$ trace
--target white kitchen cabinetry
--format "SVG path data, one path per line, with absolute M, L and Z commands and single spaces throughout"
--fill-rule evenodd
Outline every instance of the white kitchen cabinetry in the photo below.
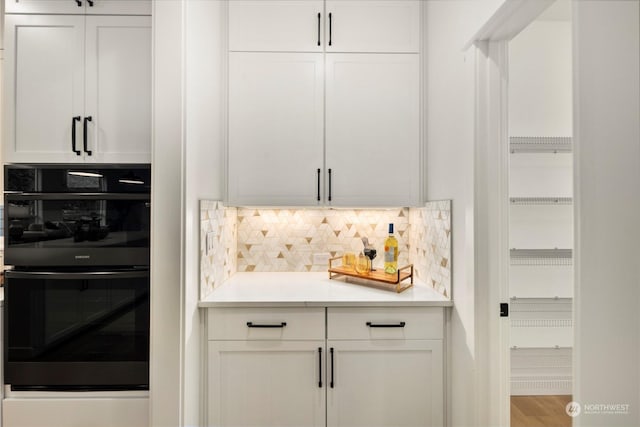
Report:
M 151 0 L 41 0 L 5 0 L 5 13 L 10 14 L 97 14 L 120 15 L 151 15 Z
M 150 162 L 151 17 L 138 16 L 10 15 L 6 15 L 5 128 L 4 161 L 12 162 Z
M 328 307 L 327 312 L 327 345 L 328 349 L 327 376 L 327 425 L 332 427 L 343 426 L 372 426 L 380 427 L 443 426 L 443 308 L 358 308 Z
M 329 375 L 333 375 L 333 383 L 330 378 L 327 396 L 327 425 L 334 427 L 360 426 L 391 427 L 442 426 L 442 341 L 432 340 L 394 340 L 340 341 L 329 340 L 327 344 L 329 348 Z
M 316 53 L 252 53 L 232 52 L 229 56 L 229 145 L 228 149 L 229 165 L 228 193 L 230 203 L 240 205 L 318 205 L 321 194 L 318 187 L 323 165 L 323 55 Z
M 420 52 L 420 1 L 412 0 L 326 0 L 326 11 L 327 17 L 325 21 L 327 31 L 326 52 L 361 52 L 416 53 Z
M 357 426 L 397 427 L 404 426 L 442 426 L 444 422 L 444 369 L 443 365 L 444 307 L 330 307 L 326 309 L 326 341 L 325 336 L 325 307 L 304 307 L 300 308 L 213 308 L 208 311 L 208 425 L 213 426 Z
M 325 425 L 325 388 L 320 386 L 320 364 L 324 362 L 322 351 L 324 347 L 324 341 L 270 341 L 209 341 L 209 426 L 239 426 L 300 427 L 307 426 L 320 427 Z
M 241 426 L 262 426 L 319 427 L 325 425 L 325 392 L 324 377 L 325 316 L 323 308 L 258 308 L 252 309 L 236 308 L 210 309 L 208 316 L 208 358 L 209 362 L 208 387 L 208 425 L 224 427 Z
M 420 52 L 420 2 L 416 0 L 329 0 L 325 2 L 321 0 L 236 0 L 229 2 L 229 51 L 307 52 L 360 52 L 415 53 Z
M 330 206 L 416 206 L 421 201 L 420 70 L 420 1 L 384 1 L 305 2 L 297 1 L 234 1 L 229 4 L 229 103 L 227 203 L 231 205 Z M 332 43 L 334 27 L 340 43 Z
M 326 54 L 326 166 L 328 173 L 328 200 L 332 206 L 416 206 L 420 200 L 419 193 L 420 147 L 419 90 L 419 56 L 412 54 Z
M 301 52 L 323 52 L 322 33 L 322 28 L 324 4 L 322 0 L 234 0 L 229 2 L 229 51 L 236 51 Z

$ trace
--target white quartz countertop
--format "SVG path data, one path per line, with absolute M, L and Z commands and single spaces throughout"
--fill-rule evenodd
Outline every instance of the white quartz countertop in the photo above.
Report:
M 328 279 L 328 272 L 316 273 L 276 272 L 252 272 L 250 273 L 237 273 L 199 302 L 199 307 L 291 306 L 437 306 L 448 307 L 453 305 L 452 301 L 447 299 L 424 284 L 414 280 L 414 286 L 400 293 L 385 289 L 345 282 L 344 279 Z

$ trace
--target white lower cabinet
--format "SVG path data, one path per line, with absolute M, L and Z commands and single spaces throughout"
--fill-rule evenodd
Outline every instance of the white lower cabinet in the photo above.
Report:
M 222 427 L 238 426 L 353 427 L 423 427 L 444 425 L 444 333 L 444 309 L 439 307 L 383 307 L 369 308 L 322 308 L 235 308 L 210 309 L 208 315 L 208 349 L 207 414 L 209 426 Z
M 369 341 L 328 341 L 329 354 L 327 400 L 327 425 L 335 427 L 408 427 L 443 426 L 443 361 L 442 340 L 371 340 Z
M 325 425 L 325 390 L 321 375 L 324 341 L 275 341 L 209 341 L 209 425 L 230 427 L 235 426 L 304 427 L 319 427 Z

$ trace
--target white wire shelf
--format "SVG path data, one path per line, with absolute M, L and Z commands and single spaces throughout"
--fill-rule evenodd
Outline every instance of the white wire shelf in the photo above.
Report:
M 572 256 L 572 249 L 510 249 L 510 265 L 538 265 L 542 266 L 547 265 L 553 266 L 564 265 L 572 265 L 573 261 Z
M 509 202 L 513 205 L 572 205 L 573 201 L 572 197 L 511 197 Z
M 511 153 L 568 153 L 572 152 L 572 137 L 510 137 L 510 149 Z

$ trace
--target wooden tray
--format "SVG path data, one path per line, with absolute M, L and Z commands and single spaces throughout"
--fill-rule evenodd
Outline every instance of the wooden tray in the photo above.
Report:
M 367 284 L 378 285 L 375 287 L 383 287 L 387 289 L 391 289 L 399 293 L 413 286 L 413 264 L 407 265 L 398 269 L 395 274 L 388 274 L 382 269 L 377 269 L 366 274 L 359 274 L 352 268 L 339 265 L 334 267 L 333 262 L 343 257 L 334 257 L 329 259 L 329 266 L 328 270 L 330 279 L 334 279 L 340 277 L 353 277 L 361 280 L 353 283 L 366 285 Z M 410 278 L 410 283 L 401 283 Z

